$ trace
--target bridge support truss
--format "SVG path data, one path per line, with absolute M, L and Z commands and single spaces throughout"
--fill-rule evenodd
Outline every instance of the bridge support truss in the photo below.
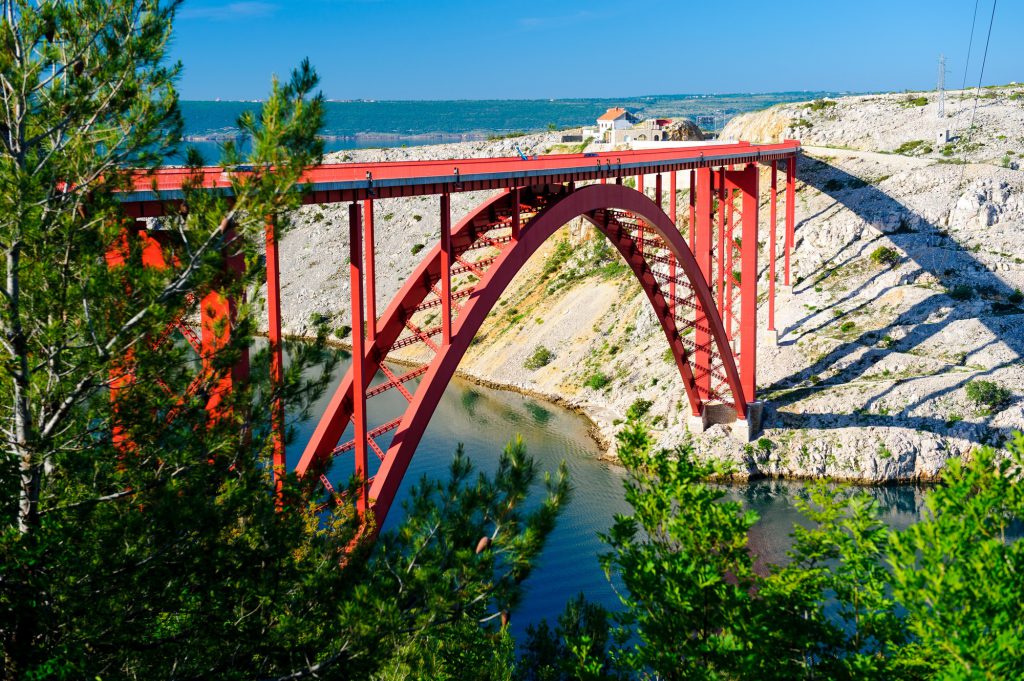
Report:
M 398 491 L 398 487 L 443 392 L 481 324 L 511 280 L 531 256 L 559 227 L 581 216 L 616 247 L 640 283 L 661 324 L 678 367 L 690 409 L 690 428 L 699 432 L 714 423 L 727 423 L 737 438 L 747 442 L 759 428 L 760 406 L 756 399 L 759 256 L 759 166 L 754 162 L 735 167 L 707 167 L 684 171 L 683 182 L 693 188 L 686 200 L 689 229 L 678 224 L 678 170 L 654 175 L 654 199 L 617 181 L 577 187 L 571 183 L 514 186 L 480 206 L 452 227 L 449 192 L 439 194 L 440 239 L 378 319 L 363 291 L 373 286 L 372 200 L 349 202 L 353 366 L 341 382 L 297 465 L 299 474 L 319 474 L 330 488 L 350 470 L 366 481 L 355 504 L 383 521 Z M 391 390 L 400 393 L 408 405 L 399 417 L 378 424 L 367 421 L 366 401 Z M 400 371 L 386 362 L 391 352 L 416 345 L 422 360 L 415 366 Z M 787 221 L 783 248 L 787 258 L 792 244 L 792 227 Z M 766 293 L 773 316 L 775 295 L 773 273 Z M 379 371 L 385 380 L 371 389 L 371 381 Z M 776 236 L 773 204 L 769 241 Z M 786 216 L 791 216 L 792 191 L 788 191 Z M 352 455 L 351 465 L 337 464 Z M 776 247 L 767 243 L 770 259 Z M 662 191 L 667 174 L 668 195 Z
M 791 253 L 795 244 L 796 142 L 757 147 L 742 143 L 686 149 L 570 155 L 529 159 L 462 159 L 450 174 L 439 162 L 326 166 L 311 170 L 307 203 L 347 203 L 349 210 L 349 266 L 353 363 L 330 400 L 295 468 L 300 475 L 319 475 L 337 502 L 333 483 L 360 479 L 354 504 L 362 512 L 371 512 L 379 529 L 393 503 L 406 470 L 445 389 L 482 323 L 515 275 L 548 238 L 572 219 L 584 218 L 618 250 L 642 288 L 662 328 L 680 374 L 690 412 L 690 430 L 701 431 L 713 423 L 728 423 L 737 437 L 747 442 L 757 432 L 760 409 L 756 399 L 761 166 L 770 177 L 767 241 L 767 330 L 771 341 L 775 336 L 778 164 L 786 175 L 782 250 L 783 284 L 791 286 Z M 374 201 L 384 197 L 437 195 L 441 236 L 381 315 L 376 311 L 375 278 Z M 276 226 L 268 219 L 265 234 L 272 381 L 279 389 L 283 376 L 280 281 Z M 229 328 L 235 302 L 211 291 L 201 302 L 203 332 L 196 349 L 203 358 L 227 342 L 212 330 Z M 278 486 L 287 464 L 284 451 L 285 406 L 279 396 L 272 404 L 273 464 Z M 451 192 L 501 190 L 453 226 L 451 222 Z M 368 416 L 367 401 L 392 390 L 403 397 L 405 408 L 399 416 L 376 424 Z M 139 218 L 160 215 L 174 202 L 140 189 L 128 202 L 128 214 Z M 208 407 L 212 419 L 218 415 L 218 397 L 246 367 L 218 376 Z M 418 365 L 400 370 L 387 362 L 394 351 L 415 346 Z M 113 384 L 114 399 L 132 380 L 128 371 Z M 221 169 L 209 169 L 210 187 L 224 182 Z M 685 202 L 680 202 L 679 183 L 688 188 Z M 119 266 L 117 253 L 110 254 L 111 267 Z M 683 226 L 677 208 L 685 205 Z M 371 385 L 379 373 L 384 381 Z

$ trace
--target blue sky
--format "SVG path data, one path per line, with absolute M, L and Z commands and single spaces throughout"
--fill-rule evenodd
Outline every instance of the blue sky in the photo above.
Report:
M 178 16 L 172 55 L 185 65 L 180 91 L 185 99 L 255 99 L 266 95 L 272 73 L 285 74 L 307 55 L 321 75 L 323 94 L 335 99 L 451 99 L 608 97 L 653 94 L 810 90 L 864 91 L 935 88 L 939 52 L 947 54 L 948 85 L 961 85 L 975 0 L 748 0 L 718 1 L 554 0 L 515 3 L 483 0 L 188 0 Z M 998 3 L 984 79 L 987 84 L 1024 80 L 1024 50 L 1021 45 L 1024 1 L 1004 0 Z M 968 82 L 976 82 L 993 0 L 979 0 L 978 20 Z

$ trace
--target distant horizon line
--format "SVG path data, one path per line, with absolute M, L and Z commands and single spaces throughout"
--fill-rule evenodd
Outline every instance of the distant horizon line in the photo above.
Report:
M 339 98 L 325 97 L 325 102 L 336 103 L 402 103 L 425 102 L 529 102 L 619 100 L 664 99 L 671 98 L 702 98 L 783 94 L 805 94 L 825 93 L 843 95 L 876 94 L 880 92 L 870 91 L 818 90 L 787 90 L 747 92 L 695 93 L 651 94 L 620 96 L 580 97 L 530 97 L 429 99 L 425 98 L 405 99 L 355 98 Z M 181 98 L 181 102 L 259 103 L 265 102 L 263 98 L 245 99 L 214 98 L 209 99 Z

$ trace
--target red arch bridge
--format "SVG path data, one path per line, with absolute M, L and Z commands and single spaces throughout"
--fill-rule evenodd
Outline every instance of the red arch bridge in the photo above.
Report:
M 323 472 L 344 457 L 362 481 L 355 502 L 361 511 L 372 510 L 379 527 L 390 508 L 407 467 L 442 394 L 480 326 L 516 273 L 556 230 L 575 218 L 585 218 L 617 248 L 643 289 L 661 325 L 679 371 L 691 411 L 691 429 L 705 427 L 710 420 L 735 422 L 734 430 L 749 439 L 757 428 L 756 367 L 759 262 L 759 183 L 763 167 L 770 178 L 767 247 L 767 331 L 774 337 L 779 171 L 785 175 L 784 228 L 781 259 L 783 285 L 790 285 L 790 256 L 794 241 L 795 169 L 798 141 L 767 145 L 740 143 L 685 146 L 660 149 L 513 158 L 323 165 L 308 170 L 306 204 L 347 203 L 349 207 L 352 364 L 331 399 L 297 465 L 299 475 L 316 474 L 333 490 Z M 441 235 L 381 315 L 376 308 L 374 264 L 374 202 L 382 198 L 437 195 Z M 187 171 L 164 168 L 120 197 L 128 213 L 143 230 L 147 219 L 178 208 Z M 268 325 L 273 379 L 282 380 L 280 281 L 276 238 L 272 221 L 267 226 Z M 222 345 L 231 325 L 207 323 L 232 314 L 233 304 L 212 292 L 201 302 L 202 337 L 179 325 L 203 357 Z M 385 423 L 368 423 L 366 401 L 393 389 L 408 401 L 403 414 Z M 495 190 L 494 194 L 453 226 L 449 201 L 452 192 Z M 385 362 L 392 351 L 415 344 L 427 349 L 430 360 L 397 374 Z M 284 405 L 277 403 L 273 413 L 275 471 L 284 471 Z M 208 188 L 227 192 L 230 187 L 220 168 L 205 169 Z M 676 213 L 679 182 L 690 189 L 682 217 Z M 369 387 L 379 371 L 385 382 Z M 233 379 L 229 374 L 220 383 L 228 390 Z M 160 264 L 159 248 L 148 264 Z M 247 371 L 247 359 L 232 374 Z M 341 440 L 351 424 L 353 438 Z

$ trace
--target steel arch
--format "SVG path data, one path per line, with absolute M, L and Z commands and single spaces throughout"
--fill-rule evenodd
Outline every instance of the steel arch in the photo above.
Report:
M 639 191 L 617 184 L 596 184 L 570 191 L 557 184 L 526 191 L 511 190 L 486 201 L 451 230 L 452 252 L 469 250 L 494 223 L 525 208 L 528 214 L 540 207 L 533 218 L 523 222 L 518 237 L 499 242 L 487 239 L 500 249 L 481 275 L 452 322 L 451 343 L 429 341 L 438 331 L 410 327 L 411 317 L 431 295 L 438 295 L 434 285 L 441 280 L 441 244 L 434 246 L 390 303 L 361 359 L 367 384 L 407 328 L 436 351 L 428 366 L 412 373 L 421 379 L 412 395 L 402 387 L 403 379 L 389 374 L 390 384 L 402 390 L 410 401 L 404 413 L 391 427 L 395 432 L 386 452 L 381 452 L 381 466 L 369 482 L 368 496 L 378 529 L 382 525 L 416 449 L 444 391 L 477 331 L 508 285 L 535 252 L 561 227 L 579 216 L 588 219 L 616 246 L 641 284 L 670 343 L 693 413 L 700 414 L 708 395 L 700 395 L 689 353 L 681 339 L 674 312 L 643 250 L 643 231 L 654 231 L 661 247 L 670 251 L 694 293 L 693 303 L 703 314 L 704 328 L 717 352 L 739 418 L 746 418 L 747 401 L 743 396 L 735 359 L 711 290 L 687 244 L 670 217 L 656 203 Z M 354 398 L 353 368 L 349 369 L 336 391 L 296 468 L 300 475 L 321 471 L 340 448 L 336 446 L 352 417 Z M 640 219 L 639 246 L 615 211 Z

